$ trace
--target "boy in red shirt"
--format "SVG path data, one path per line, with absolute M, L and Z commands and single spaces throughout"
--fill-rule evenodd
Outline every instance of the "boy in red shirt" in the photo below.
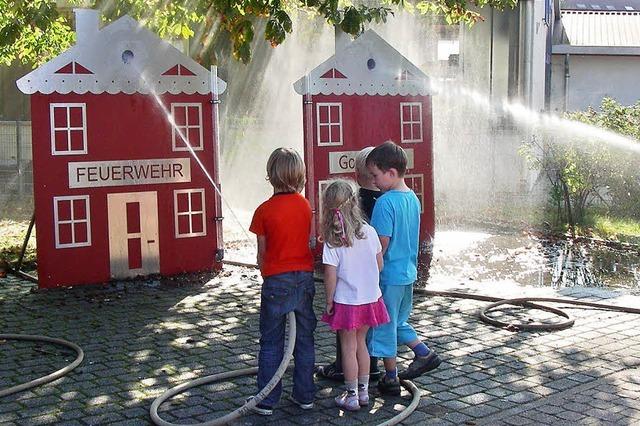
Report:
M 287 314 L 292 311 L 296 314 L 296 338 L 294 354 L 295 364 L 291 400 L 304 410 L 313 408 L 315 389 L 313 377 L 315 359 L 314 346 L 314 333 L 317 321 L 313 309 L 315 290 L 313 278 L 313 256 L 309 246 L 312 215 L 309 203 L 301 194 L 305 181 L 305 165 L 297 152 L 287 148 L 278 148 L 271 155 L 267 163 L 268 179 L 274 189 L 274 195 L 258 207 L 251 222 L 250 231 L 257 235 L 258 252 L 257 261 L 263 277 L 260 314 L 260 350 L 258 360 L 258 390 L 264 388 L 276 371 L 284 356 L 285 326 Z M 271 415 L 282 394 L 282 386 L 279 382 L 268 396 L 253 409 L 260 415 Z

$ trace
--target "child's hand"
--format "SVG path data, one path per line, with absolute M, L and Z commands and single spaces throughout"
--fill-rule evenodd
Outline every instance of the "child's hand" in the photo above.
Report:
M 332 315 L 333 314 L 333 310 L 334 306 L 333 301 L 326 303 L 326 312 L 328 315 Z

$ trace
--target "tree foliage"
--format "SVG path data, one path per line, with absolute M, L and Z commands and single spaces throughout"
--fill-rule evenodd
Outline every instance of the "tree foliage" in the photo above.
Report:
M 228 34 L 234 58 L 246 63 L 250 60 L 256 24 L 261 21 L 266 23 L 265 39 L 274 47 L 282 43 L 293 30 L 292 13 L 301 10 L 323 18 L 329 25 L 338 26 L 347 33 L 355 36 L 361 33 L 367 24 L 384 22 L 400 7 L 412 13 L 431 14 L 443 17 L 448 24 L 464 23 L 471 25 L 483 19 L 476 9 L 487 6 L 499 9 L 514 8 L 518 0 L 385 0 L 357 5 L 347 0 L 115 0 L 68 0 L 68 3 L 99 8 L 108 22 L 125 14 L 140 20 L 162 37 L 189 39 L 197 34 L 205 40 L 210 33 L 220 31 Z M 74 34 L 70 24 L 70 17 L 62 15 L 57 8 L 55 0 L 28 0 L 24 1 L 0 0 L 0 63 L 9 64 L 16 59 L 35 66 L 45 62 L 69 47 L 74 40 Z
M 555 210 L 557 223 L 567 223 L 573 232 L 576 224 L 583 224 L 588 209 L 596 204 L 621 217 L 640 218 L 640 171 L 637 166 L 640 154 L 636 151 L 609 144 L 601 139 L 552 134 L 540 129 L 521 147 L 520 152 L 526 159 L 531 167 L 542 172 L 550 185 L 550 199 Z M 640 145 L 640 102 L 630 106 L 624 106 L 610 98 L 604 98 L 599 110 L 590 108 L 586 111 L 569 113 L 564 117 L 570 120 L 609 130 L 613 132 L 630 138 L 628 143 Z

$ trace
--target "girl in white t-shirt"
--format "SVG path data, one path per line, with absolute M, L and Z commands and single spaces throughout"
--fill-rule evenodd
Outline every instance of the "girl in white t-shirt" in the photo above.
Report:
M 379 273 L 383 265 L 381 246 L 376 232 L 364 219 L 359 206 L 358 191 L 354 181 L 339 179 L 330 182 L 322 195 L 321 238 L 324 243 L 323 255 L 324 277 L 326 292 L 326 312 L 321 319 L 339 333 L 342 350 L 342 362 L 346 391 L 335 399 L 337 406 L 354 412 L 369 403 L 368 389 L 370 361 L 365 339 L 368 329 L 389 322 L 389 318 L 379 286 Z

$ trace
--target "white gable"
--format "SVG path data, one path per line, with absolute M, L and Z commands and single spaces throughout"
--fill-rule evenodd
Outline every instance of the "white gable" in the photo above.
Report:
M 124 16 L 100 30 L 96 29 L 89 39 L 81 40 L 84 31 L 78 34 L 78 43 L 60 55 L 41 66 L 17 81 L 18 88 L 24 93 L 31 94 L 38 92 L 48 94 L 54 92 L 65 94 L 70 93 L 127 93 L 149 93 L 153 91 L 160 94 L 167 93 L 176 94 L 211 93 L 211 73 L 196 62 L 128 16 Z M 76 70 L 79 64 L 83 73 L 60 73 L 59 70 L 71 63 Z M 162 75 L 177 65 L 180 65 L 182 75 Z M 219 78 L 217 82 L 218 92 L 223 93 L 227 84 Z
M 294 83 L 294 88 L 297 93 L 302 95 L 308 92 L 313 95 L 319 94 L 350 95 L 427 95 L 432 93 L 429 77 L 396 50 L 372 30 L 368 30 L 360 36 L 310 72 L 308 82 L 303 77 Z M 329 76 L 340 76 L 333 79 Z

